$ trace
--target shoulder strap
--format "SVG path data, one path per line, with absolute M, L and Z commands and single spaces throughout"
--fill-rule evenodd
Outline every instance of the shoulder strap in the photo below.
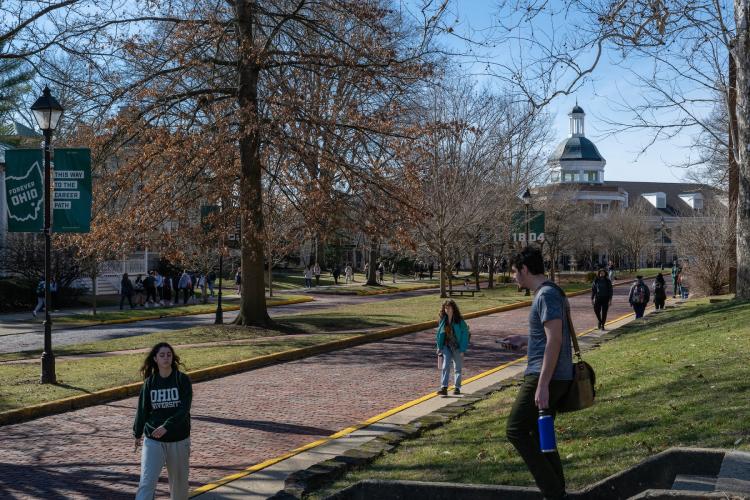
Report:
M 572 344 L 575 355 L 580 363 L 582 360 L 581 351 L 577 339 L 577 337 L 570 313 L 570 305 L 567 296 L 562 288 L 554 282 L 546 281 L 541 286 L 549 286 L 557 290 L 562 295 L 564 303 L 564 312 L 563 314 L 567 323 Z

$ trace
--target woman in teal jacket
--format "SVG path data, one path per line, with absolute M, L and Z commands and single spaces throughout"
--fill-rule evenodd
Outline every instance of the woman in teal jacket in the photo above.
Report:
M 447 393 L 451 362 L 454 367 L 454 389 L 453 394 L 457 395 L 461 393 L 463 354 L 468 348 L 470 336 L 468 325 L 463 319 L 456 303 L 452 300 L 446 300 L 441 308 L 436 338 L 438 356 L 442 357 L 441 374 L 441 387 L 436 393 L 445 397 Z

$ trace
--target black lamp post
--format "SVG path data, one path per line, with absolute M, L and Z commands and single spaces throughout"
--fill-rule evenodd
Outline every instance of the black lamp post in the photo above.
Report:
M 665 224 L 664 217 L 662 216 L 660 221 L 661 233 L 661 245 L 660 252 L 661 270 L 664 270 L 664 265 L 666 254 L 665 256 L 664 240 L 664 236 Z
M 45 310 L 44 333 L 44 349 L 41 359 L 42 370 L 41 375 L 41 384 L 56 384 L 55 364 L 51 341 L 51 331 L 52 323 L 50 315 L 51 301 L 50 285 L 51 275 L 51 216 L 52 212 L 51 195 L 51 141 L 52 133 L 56 128 L 63 113 L 63 108 L 51 94 L 49 88 L 45 86 L 42 96 L 37 99 L 31 108 L 35 119 L 44 136 L 44 225 L 45 247 Z
M 530 223 L 529 218 L 529 214 L 531 202 L 531 194 L 529 189 L 527 188 L 523 194 L 522 198 L 525 208 L 525 244 L 527 247 L 530 246 L 529 235 L 530 237 L 529 225 Z M 528 296 L 530 295 L 530 291 L 527 287 L 525 290 L 525 295 Z

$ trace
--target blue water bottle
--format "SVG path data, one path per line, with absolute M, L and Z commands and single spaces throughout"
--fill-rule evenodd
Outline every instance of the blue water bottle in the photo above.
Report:
M 539 410 L 538 427 L 540 439 L 540 444 L 541 452 L 545 453 L 556 452 L 556 441 L 553 418 L 548 410 Z

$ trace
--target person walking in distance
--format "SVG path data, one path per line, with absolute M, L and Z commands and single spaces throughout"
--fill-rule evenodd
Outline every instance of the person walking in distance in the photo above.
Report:
M 648 286 L 643 281 L 643 277 L 639 275 L 636 278 L 636 283 L 631 288 L 629 294 L 629 302 L 635 313 L 635 318 L 638 319 L 643 317 L 646 307 L 650 299 L 650 292 Z
M 178 289 L 183 291 L 183 305 L 187 304 L 190 293 L 192 286 L 191 278 L 189 274 L 184 270 L 179 280 L 178 285 Z M 179 296 L 176 291 L 175 302 L 176 304 L 179 300 Z
M 315 285 L 316 287 L 320 286 L 320 282 L 321 270 L 320 265 L 316 262 L 313 267 L 313 272 L 315 279 Z
M 607 319 L 608 308 L 611 304 L 613 295 L 613 287 L 605 269 L 599 269 L 598 274 L 592 284 L 592 288 L 591 299 L 598 322 L 598 330 L 604 330 Z
M 187 500 L 189 493 L 190 413 L 192 398 L 192 385 L 189 377 L 179 370 L 180 360 L 169 343 L 160 343 L 155 345 L 145 359 L 141 368 L 144 383 L 141 389 L 133 429 L 135 441 L 135 451 L 142 444 L 140 480 L 135 500 L 152 500 L 162 468 L 166 463 L 171 500 Z
M 133 285 L 126 272 L 122 276 L 120 287 L 120 302 L 119 309 L 122 310 L 126 298 L 130 306 L 131 310 L 134 308 L 132 300 L 133 292 Z
M 306 265 L 304 271 L 304 276 L 305 288 L 311 288 L 312 286 L 312 270 L 309 265 Z
M 235 275 L 235 282 L 237 289 L 237 294 L 241 296 L 242 284 L 241 267 L 238 267 L 238 268 Z
M 443 396 L 447 395 L 451 363 L 454 368 L 454 395 L 461 395 L 463 355 L 468 348 L 470 335 L 468 326 L 462 317 L 459 308 L 453 300 L 448 300 L 443 303 L 439 316 L 439 323 L 436 336 L 436 341 L 438 356 L 442 358 L 441 373 L 441 387 L 436 393 Z
M 345 283 L 348 284 L 353 283 L 353 270 L 351 265 L 347 264 L 345 268 Z
M 678 277 L 680 270 L 679 266 L 677 261 L 674 261 L 673 266 L 671 270 L 671 274 L 673 283 L 673 298 L 675 298 L 677 293 L 678 293 Z
M 656 310 L 664 309 L 664 307 L 666 300 L 666 289 L 664 276 L 660 273 L 658 273 L 652 285 L 654 297 L 654 304 Z
M 573 377 L 572 352 L 570 334 L 565 314 L 569 314 L 565 295 L 555 284 L 546 280 L 543 257 L 539 249 L 527 247 L 512 258 L 511 265 L 516 280 L 521 288 L 527 288 L 534 291 L 529 317 L 529 331 L 527 351 L 527 366 L 521 386 L 507 421 L 506 435 L 526 464 L 545 499 L 561 499 L 566 498 L 564 473 L 558 451 L 541 453 L 537 421 L 539 410 L 548 410 L 554 420 L 558 405 L 568 391 Z
M 37 318 L 37 313 L 41 311 L 46 306 L 45 301 L 45 297 L 46 287 L 44 278 L 41 278 L 38 283 L 35 292 L 37 299 L 37 303 L 35 307 L 32 311 L 33 317 Z

